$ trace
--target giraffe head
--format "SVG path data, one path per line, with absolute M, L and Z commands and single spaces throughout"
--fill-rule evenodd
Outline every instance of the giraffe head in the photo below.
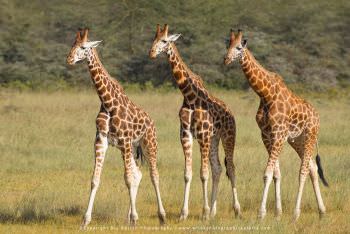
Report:
M 168 26 L 169 25 L 165 24 L 163 29 L 161 29 L 159 24 L 157 24 L 157 28 L 155 37 L 151 49 L 149 53 L 150 58 L 156 58 L 159 54 L 163 52 L 167 53 L 170 43 L 175 41 L 182 35 L 180 34 L 175 34 L 168 36 Z
M 89 30 L 87 28 L 83 30 L 79 30 L 76 35 L 75 41 L 67 57 L 67 62 L 69 65 L 73 65 L 79 61 L 80 61 L 84 60 L 87 56 L 90 49 L 96 47 L 100 44 L 101 41 L 88 41 L 88 32 Z
M 231 28 L 230 37 L 230 42 L 229 40 L 228 50 L 224 60 L 225 65 L 227 65 L 234 61 L 243 59 L 244 53 L 244 49 L 245 49 L 247 44 L 247 40 L 242 40 L 242 31 L 239 29 L 236 35 L 232 29 Z

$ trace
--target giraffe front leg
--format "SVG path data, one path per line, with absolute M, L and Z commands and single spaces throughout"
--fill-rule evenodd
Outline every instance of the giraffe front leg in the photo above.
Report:
M 269 187 L 272 181 L 273 176 L 275 168 L 276 162 L 280 153 L 282 149 L 283 141 L 284 137 L 280 137 L 282 138 L 275 139 L 268 149 L 269 155 L 269 157 L 266 168 L 265 170 L 263 180 L 264 178 L 264 187 L 262 200 L 258 215 L 258 219 L 263 219 L 266 215 L 266 205 Z M 274 139 L 273 136 L 272 139 Z M 279 192 L 279 190 L 276 191 Z
M 209 170 L 208 165 L 209 161 L 210 137 L 202 139 L 199 140 L 201 156 L 201 162 L 200 177 L 202 182 L 203 198 L 203 213 L 202 217 L 204 220 L 208 220 L 209 216 L 210 208 L 208 204 L 208 187 L 207 189 L 209 174 Z
M 158 208 L 158 213 L 159 221 L 161 225 L 164 225 L 166 221 L 166 215 L 162 202 L 159 186 L 159 173 L 157 167 L 157 142 L 155 132 L 155 128 L 153 127 L 147 131 L 145 136 L 144 137 L 141 141 L 142 148 L 145 155 L 149 163 L 149 167 L 151 180 L 156 193 Z
M 279 218 L 282 214 L 281 194 L 280 183 L 281 185 L 281 176 L 279 164 L 279 160 L 276 160 L 275 165 L 273 176 L 273 178 L 275 185 L 275 216 Z
M 128 214 L 128 220 L 130 225 L 136 225 L 136 223 L 138 219 L 138 215 L 136 209 L 136 198 L 138 190 L 139 185 L 142 178 L 142 174 L 138 167 L 137 166 L 131 151 L 131 143 L 127 143 L 122 151 L 123 155 L 125 171 L 124 176 L 125 182 L 127 187 L 129 191 L 130 202 L 130 206 Z
M 190 131 L 182 128 L 180 131 L 181 144 L 182 144 L 184 154 L 185 158 L 185 162 L 184 179 L 185 183 L 184 196 L 184 200 L 183 205 L 180 216 L 180 221 L 182 220 L 186 220 L 188 216 L 189 211 L 188 207 L 189 203 L 189 197 L 190 189 L 192 178 L 192 149 L 193 139 L 192 135 Z
M 90 222 L 91 220 L 91 215 L 93 207 L 94 200 L 100 183 L 100 178 L 102 171 L 105 154 L 108 147 L 108 144 L 107 137 L 101 134 L 102 133 L 97 133 L 95 141 L 95 165 L 91 183 L 91 189 L 88 206 L 87 210 L 84 216 L 82 225 L 81 226 L 82 229 L 85 229 Z

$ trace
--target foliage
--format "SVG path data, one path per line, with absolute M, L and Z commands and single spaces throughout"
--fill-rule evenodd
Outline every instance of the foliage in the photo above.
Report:
M 171 33 L 180 33 L 184 36 L 176 43 L 185 62 L 208 83 L 227 88 L 248 88 L 247 84 L 238 66 L 224 67 L 222 63 L 225 52 L 225 39 L 228 35 L 230 28 L 242 28 L 248 41 L 248 46 L 260 62 L 266 67 L 281 74 L 287 83 L 299 85 L 309 89 L 320 90 L 350 86 L 350 33 L 348 29 L 350 22 L 350 2 L 345 0 L 334 1 L 322 0 L 281 1 L 237 0 L 208 1 L 196 0 L 163 1 L 159 0 L 132 0 L 116 1 L 108 0 L 94 1 L 60 0 L 40 1 L 0 0 L 1 7 L 0 12 L 0 84 L 5 87 L 23 85 L 30 88 L 49 87 L 58 85 L 62 88 L 69 86 L 86 86 L 90 84 L 85 66 L 68 67 L 64 62 L 77 29 L 86 26 L 91 29 L 90 38 L 105 41 L 98 49 L 101 59 L 111 74 L 123 82 L 144 84 L 149 81 L 156 87 L 172 80 L 169 67 L 164 57 L 153 61 L 149 59 L 148 52 L 154 36 L 156 23 L 169 23 Z

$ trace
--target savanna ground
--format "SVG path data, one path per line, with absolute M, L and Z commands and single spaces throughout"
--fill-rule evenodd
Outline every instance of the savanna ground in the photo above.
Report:
M 256 218 L 263 187 L 263 172 L 267 159 L 267 154 L 260 138 L 260 133 L 254 119 L 259 100 L 253 92 L 213 91 L 228 104 L 235 114 L 237 125 L 237 139 L 235 157 L 237 184 L 243 219 L 235 219 L 231 208 L 232 202 L 230 184 L 223 172 L 219 188 L 217 216 L 211 221 L 201 221 L 202 201 L 202 193 L 199 175 L 199 157 L 198 146 L 194 144 L 194 173 L 190 196 L 190 213 L 189 220 L 179 223 L 178 219 L 183 199 L 184 182 L 183 177 L 184 158 L 179 140 L 179 127 L 178 112 L 182 99 L 178 91 L 166 93 L 146 91 L 148 92 L 127 92 L 134 102 L 145 109 L 155 121 L 159 140 L 159 165 L 162 198 L 167 214 L 167 226 L 168 232 L 192 232 L 196 228 L 210 227 L 215 228 L 225 227 L 234 228 L 241 232 L 251 231 L 256 232 L 291 233 L 295 232 L 310 233 L 343 233 L 350 230 L 350 165 L 349 148 L 350 130 L 348 125 L 350 121 L 350 102 L 347 97 L 335 98 L 308 96 L 307 99 L 319 110 L 321 117 L 320 152 L 326 177 L 330 184 L 330 188 L 320 187 L 327 210 L 325 219 L 319 220 L 316 202 L 310 180 L 306 184 L 303 196 L 301 217 L 297 223 L 292 223 L 292 218 L 297 189 L 300 160 L 290 146 L 286 144 L 280 158 L 282 177 L 282 195 L 283 215 L 280 221 L 274 220 L 274 188 L 271 184 L 268 202 L 268 214 L 264 221 L 258 222 Z M 17 232 L 44 233 L 61 232 L 68 233 L 78 231 L 87 203 L 90 187 L 90 180 L 94 163 L 93 144 L 95 133 L 95 119 L 99 106 L 99 101 L 94 91 L 77 91 L 48 93 L 12 92 L 3 90 L 0 94 L 0 145 L 1 149 L 0 164 L 1 187 L 0 200 L 0 232 L 7 233 Z M 126 215 L 129 203 L 127 190 L 123 178 L 123 166 L 120 152 L 116 148 L 109 147 L 99 190 L 96 197 L 92 220 L 90 227 L 104 232 L 126 228 Z M 142 167 L 143 177 L 137 199 L 137 208 L 139 215 L 138 232 L 154 232 L 150 230 L 158 227 L 156 201 L 147 166 Z M 220 156 L 222 164 L 224 156 L 221 147 Z M 186 230 L 182 228 L 195 227 Z

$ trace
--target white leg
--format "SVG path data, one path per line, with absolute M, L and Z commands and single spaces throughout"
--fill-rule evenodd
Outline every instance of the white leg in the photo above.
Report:
M 128 215 L 129 215 L 129 223 L 132 225 L 136 225 L 136 221 L 138 220 L 138 215 L 136 209 L 136 198 L 138 190 L 139 185 L 142 178 L 142 174 L 138 167 L 137 166 L 134 159 L 132 155 L 130 153 L 131 157 L 130 156 L 125 158 L 125 162 L 129 157 L 130 163 L 128 169 L 125 173 L 125 182 L 129 190 L 130 202 L 130 211 Z
M 317 170 L 317 166 L 314 160 L 310 160 L 310 176 L 312 181 L 313 187 L 317 201 L 320 215 L 320 217 L 325 214 L 326 210 L 321 194 L 319 184 Z
M 240 218 L 241 216 L 240 208 L 240 204 L 238 199 L 238 195 L 236 187 L 232 187 L 233 199 L 233 207 L 235 212 L 235 216 Z
M 91 219 L 91 215 L 93 207 L 95 197 L 99 186 L 101 173 L 102 173 L 103 164 L 105 156 L 106 151 L 108 147 L 108 142 L 106 137 L 100 134 L 96 134 L 95 145 L 95 166 L 93 176 L 92 175 L 91 189 L 88 206 L 87 210 L 84 216 L 83 222 L 81 228 L 85 229 L 88 224 L 90 223 Z
M 203 217 L 201 217 L 205 220 L 207 220 L 209 219 L 209 215 L 210 209 L 208 202 L 208 189 L 207 187 L 208 183 L 209 171 L 202 171 L 201 174 L 202 187 L 203 193 Z
M 181 141 L 185 157 L 185 161 L 184 182 L 185 180 L 184 198 L 183 207 L 181 211 L 180 220 L 186 220 L 189 212 L 188 208 L 190 188 L 192 179 L 192 142 L 193 144 L 192 136 L 191 132 L 188 130 L 181 130 Z
M 263 219 L 266 215 L 266 205 L 268 194 L 269 187 L 271 183 L 276 166 L 278 160 L 278 157 L 282 149 L 283 144 L 285 138 L 283 134 L 278 137 L 280 138 L 276 138 L 276 133 L 273 132 L 270 137 L 275 140 L 271 143 L 263 134 L 263 140 L 266 148 L 269 153 L 269 156 L 267 164 L 264 175 L 264 187 L 263 196 L 260 209 L 259 211 L 258 218 Z M 276 194 L 280 195 L 279 183 L 277 179 L 276 190 L 277 188 Z
M 281 194 L 280 186 L 281 182 L 281 176 L 279 164 L 279 163 L 278 159 L 275 163 L 275 167 L 273 177 L 275 185 L 275 200 L 276 204 L 275 209 L 275 214 L 278 218 L 282 213 Z
M 294 221 L 296 221 L 300 216 L 300 210 L 301 202 L 303 190 L 306 178 L 306 175 L 301 173 L 300 172 L 299 179 L 299 187 L 296 201 L 296 205 L 294 213 Z
M 273 175 L 273 171 L 271 170 L 267 170 L 265 171 L 264 180 L 264 185 L 263 196 L 261 206 L 260 208 L 258 217 L 261 219 L 263 219 L 266 215 L 266 205 L 268 193 L 269 187 L 271 183 Z
M 150 172 L 152 183 L 154 187 L 156 193 L 158 208 L 158 215 L 160 222 L 161 225 L 165 224 L 165 218 L 166 216 L 164 208 L 162 202 L 159 187 L 159 175 L 158 171 L 156 167 L 156 163 L 154 162 L 150 162 L 151 166 L 150 167 Z

